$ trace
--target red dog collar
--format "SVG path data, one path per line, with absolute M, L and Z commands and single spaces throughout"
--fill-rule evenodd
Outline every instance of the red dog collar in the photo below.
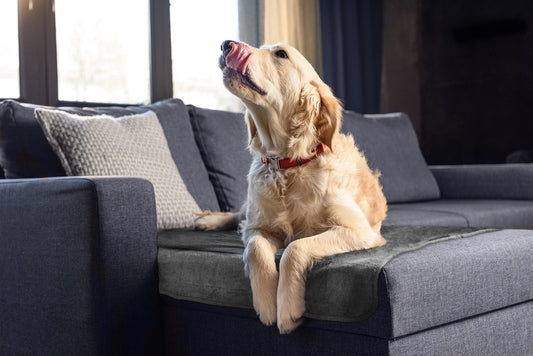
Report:
M 297 166 L 301 166 L 306 163 L 313 160 L 323 153 L 327 147 L 326 145 L 322 143 L 316 147 L 313 151 L 314 155 L 306 159 L 302 159 L 298 156 L 295 160 L 288 158 L 280 159 L 276 158 L 272 158 L 267 156 L 263 156 L 261 160 L 263 164 L 267 166 L 271 166 L 278 170 L 291 168 Z

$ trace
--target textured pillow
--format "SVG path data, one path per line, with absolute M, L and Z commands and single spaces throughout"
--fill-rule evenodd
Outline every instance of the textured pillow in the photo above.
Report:
M 70 107 L 59 107 L 60 110 L 85 116 L 104 114 L 117 117 L 145 112 L 149 110 L 155 112 L 164 131 L 173 158 L 186 186 L 201 208 L 215 211 L 220 209 L 217 200 L 214 189 L 210 182 L 207 170 L 203 163 L 200 153 L 195 141 L 187 109 L 181 100 L 174 98 L 143 106 L 115 107 L 94 107 L 90 108 Z M 0 103 L 0 165 L 4 170 L 6 178 L 28 178 L 64 176 L 65 172 L 59 160 L 46 139 L 40 125 L 34 116 L 35 109 L 44 107 L 28 104 L 22 104 L 12 100 L 5 100 Z
M 201 153 L 212 184 L 215 189 L 220 207 L 224 211 L 238 211 L 245 201 L 247 193 L 247 176 L 251 161 L 251 157 L 247 149 L 247 134 L 243 114 L 223 111 L 204 109 L 190 106 L 189 111 L 196 141 Z
M 152 182 L 155 193 L 158 229 L 193 228 L 194 213 L 201 210 L 187 190 L 173 160 L 162 128 L 155 113 L 149 111 L 144 113 L 116 118 L 107 115 L 81 116 L 56 110 L 36 109 L 36 116 L 41 124 L 46 137 L 57 155 L 67 175 L 86 176 L 132 176 L 145 178 Z
M 352 134 L 359 149 L 364 153 L 371 168 L 381 172 L 380 182 L 388 202 L 393 203 L 439 199 L 440 193 L 436 180 L 430 171 L 419 147 L 417 138 L 408 116 L 402 113 L 398 113 L 371 115 L 363 115 L 350 111 L 344 111 L 342 130 Z

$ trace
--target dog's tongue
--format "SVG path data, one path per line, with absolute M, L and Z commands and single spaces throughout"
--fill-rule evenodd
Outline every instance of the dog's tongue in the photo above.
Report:
M 226 65 L 230 68 L 244 75 L 245 75 L 248 60 L 252 53 L 251 49 L 246 45 L 241 43 L 235 42 L 231 43 L 232 48 L 231 52 L 227 55 L 226 60 Z

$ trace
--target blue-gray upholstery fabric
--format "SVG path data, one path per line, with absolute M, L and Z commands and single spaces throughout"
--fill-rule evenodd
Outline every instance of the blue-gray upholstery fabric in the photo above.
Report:
M 417 139 L 408 117 L 401 113 L 365 116 L 351 111 L 344 111 L 343 132 L 351 133 L 354 137 L 357 145 L 365 155 L 371 168 L 381 171 L 380 180 L 389 203 L 436 199 L 440 197 L 439 189 L 433 176 L 429 170 L 419 148 Z M 201 151 L 217 195 L 222 210 L 238 210 L 244 201 L 247 187 L 246 175 L 249 167 L 250 157 L 246 149 L 247 136 L 242 114 L 203 109 L 190 106 L 190 113 L 196 140 Z
M 43 133 L 41 128 L 34 115 L 34 108 L 37 106 L 22 105 L 13 100 L 5 100 L 0 103 L 0 165 L 3 169 L 6 178 L 27 178 L 64 176 L 65 172 L 59 160 L 48 143 Z
M 348 328 L 352 323 L 306 320 L 301 326 L 288 336 L 279 334 L 276 328 L 263 326 L 253 310 L 219 307 L 193 302 L 179 301 L 163 295 L 162 299 L 165 355 L 218 355 L 222 349 L 225 354 L 237 356 L 303 355 L 389 356 L 450 355 L 475 356 L 528 355 L 533 354 L 533 344 L 531 340 L 533 333 L 533 302 L 523 303 L 395 339 L 369 336 L 363 332 L 349 331 Z M 207 343 L 205 335 L 210 335 Z
M 169 99 L 158 103 L 142 106 L 120 107 L 99 107 L 89 108 L 65 107 L 57 108 L 62 110 L 80 115 L 88 115 L 105 114 L 113 116 L 122 116 L 130 114 L 146 112 L 148 110 L 154 111 L 157 115 L 166 137 L 173 159 L 188 190 L 202 209 L 219 210 L 215 192 L 209 180 L 208 173 L 204 165 L 198 148 L 195 142 L 187 109 L 180 99 Z M 64 176 L 65 172 L 58 159 L 47 141 L 39 124 L 34 115 L 34 109 L 41 106 L 22 104 L 12 100 L 5 100 L 0 105 L 0 164 L 4 169 L 6 178 L 30 178 Z
M 498 232 L 492 232 L 466 238 L 436 243 L 414 251 L 397 255 L 382 268 L 385 282 L 378 290 L 378 306 L 373 316 L 360 322 L 345 323 L 350 326 L 343 330 L 381 337 L 394 338 L 533 299 L 533 272 L 533 230 L 505 230 Z M 233 241 L 223 235 L 187 232 L 182 236 L 168 233 L 159 235 L 160 292 L 175 298 L 191 300 L 207 304 L 251 308 L 251 294 L 248 281 L 243 274 L 242 256 L 237 236 Z M 337 300 L 344 295 L 347 286 L 359 286 L 349 289 L 359 305 L 364 302 L 360 289 L 368 286 L 356 283 L 358 272 L 351 278 L 340 278 L 342 270 L 334 267 L 338 265 L 349 265 L 347 258 L 362 253 L 363 261 L 371 260 L 372 250 L 328 257 L 315 266 L 308 276 L 306 299 L 307 306 L 306 317 L 332 320 L 323 313 L 334 315 L 338 311 L 346 311 L 345 317 L 336 315 L 334 320 L 353 320 L 352 309 L 345 307 L 354 305 L 349 298 Z M 391 235 L 408 231 L 419 234 L 430 231 L 451 232 L 451 228 L 405 228 L 392 227 L 384 229 L 384 236 L 389 238 L 389 245 L 395 243 Z M 183 290 L 195 285 L 202 290 L 201 294 L 189 294 Z M 323 296 L 323 288 L 334 296 Z M 324 305 L 326 300 L 333 300 L 332 306 Z M 184 277 L 179 276 L 182 271 L 187 270 Z M 217 247 L 212 246 L 216 241 Z
M 475 227 L 505 228 L 524 229 L 533 229 L 533 201 L 521 200 L 507 200 L 467 199 L 463 200 L 453 199 L 441 199 L 441 200 L 403 204 L 394 204 L 390 205 L 388 215 L 385 223 L 389 225 L 408 225 L 420 222 L 422 218 L 426 217 L 436 219 L 425 224 L 429 225 L 468 226 Z M 453 222 L 459 222 L 457 225 Z
M 289 335 L 280 335 L 277 327 L 266 327 L 261 323 L 253 310 L 223 307 L 216 307 L 204 304 L 175 300 L 166 296 L 162 296 L 163 306 L 164 354 L 168 356 L 196 355 L 269 356 L 275 355 L 284 356 L 309 355 L 309 356 L 332 355 L 371 356 L 388 355 L 388 340 L 359 334 L 333 331 L 316 327 L 308 327 L 307 321 Z
M 403 113 L 397 113 L 373 115 L 364 115 L 351 111 L 345 111 L 341 131 L 351 133 L 359 150 L 363 152 L 371 168 L 381 172 L 380 179 L 386 199 L 390 203 L 417 201 L 436 199 L 440 197 L 439 188 L 425 161 L 419 147 L 417 138 L 411 123 L 407 115 Z
M 211 182 L 215 189 L 220 207 L 224 211 L 238 211 L 245 201 L 247 193 L 247 176 L 251 160 L 251 156 L 247 149 L 247 136 L 243 113 L 234 113 L 223 111 L 212 110 L 189 106 L 189 110 L 195 138 L 208 171 Z
M 493 165 L 469 165 L 447 166 L 430 166 L 430 169 L 436 179 L 440 189 L 442 198 L 449 199 L 508 199 L 529 200 L 533 202 L 533 164 L 495 164 Z
M 387 283 L 391 306 L 392 336 L 397 337 L 495 310 L 519 303 L 533 300 L 533 230 L 501 230 L 458 240 L 452 240 L 430 245 L 419 250 L 403 254 L 391 260 L 383 268 Z
M 474 356 L 533 355 L 533 301 L 498 310 L 469 319 L 456 322 L 392 341 L 389 346 L 389 355 L 407 356 L 412 355 L 440 355 L 444 356 L 455 355 Z
M 468 222 L 465 217 L 454 212 L 416 209 L 410 209 L 410 206 L 414 203 L 408 203 L 404 204 L 390 204 L 388 207 L 387 216 L 382 226 L 400 225 L 404 226 L 409 225 L 449 226 L 457 226 L 464 227 L 468 226 Z M 428 204 L 432 204 L 429 200 Z
M 160 343 L 155 205 L 153 187 L 147 180 L 135 178 L 94 178 L 64 177 L 58 178 L 0 180 L 0 314 L 2 318 L 0 325 L 0 355 L 85 355 L 124 354 L 139 355 L 157 351 Z

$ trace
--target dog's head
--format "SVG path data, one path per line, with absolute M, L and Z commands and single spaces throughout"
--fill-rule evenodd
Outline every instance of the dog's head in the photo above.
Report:
M 314 69 L 304 56 L 291 46 L 284 44 L 255 48 L 237 41 L 225 41 L 222 45 L 222 54 L 220 58 L 220 66 L 223 71 L 224 83 L 228 90 L 241 99 L 248 109 L 246 117 L 250 138 L 251 148 L 279 156 L 301 157 L 310 156 L 318 143 L 323 143 L 331 148 L 334 137 L 339 131 L 342 112 L 342 107 L 329 88 L 320 78 Z

